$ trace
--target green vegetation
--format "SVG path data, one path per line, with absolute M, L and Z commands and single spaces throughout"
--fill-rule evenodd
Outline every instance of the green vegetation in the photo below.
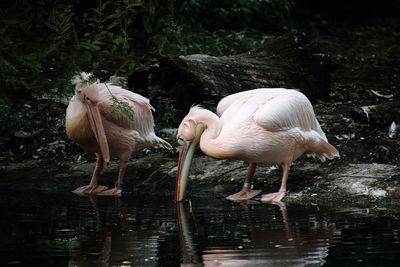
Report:
M 125 115 L 130 121 L 133 121 L 134 117 L 134 112 L 131 106 L 127 102 L 119 100 L 118 98 L 113 95 L 112 96 L 111 98 L 112 102 L 112 110 L 111 115 L 116 119 L 118 119 L 121 115 Z
M 3 89 L 0 94 L 0 100 L 9 102 L 11 97 L 28 98 L 32 96 L 39 97 L 43 94 L 58 95 L 70 94 L 72 88 L 69 82 L 73 74 L 80 71 L 93 72 L 106 78 L 115 73 L 126 74 L 141 66 L 140 58 L 149 53 L 178 54 L 204 53 L 217 56 L 237 53 L 256 47 L 262 42 L 261 29 L 265 34 L 265 29 L 273 21 L 276 28 L 276 18 L 283 18 L 291 6 L 291 1 L 220 1 L 198 0 L 179 1 L 167 0 L 131 0 L 61 1 L 41 0 L 35 1 L 19 0 L 1 4 L 0 29 L 0 85 Z

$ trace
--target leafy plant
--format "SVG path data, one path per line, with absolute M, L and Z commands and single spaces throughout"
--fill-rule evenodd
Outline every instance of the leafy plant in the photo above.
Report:
M 55 5 L 51 12 L 46 24 L 55 34 L 54 38 L 54 42 L 58 45 L 63 46 L 71 39 L 72 35 L 72 19 L 74 15 L 73 10 L 73 4 L 58 4 L 60 5 Z
M 118 98 L 113 95 L 111 96 L 112 104 L 112 111 L 111 113 L 114 118 L 117 119 L 119 118 L 121 114 L 124 114 L 129 120 L 133 121 L 134 117 L 134 112 L 132 108 L 129 104 L 129 103 L 118 99 Z
M 176 24 L 174 20 L 174 0 L 159 1 L 161 0 L 147 0 L 144 6 L 144 11 L 141 16 L 143 27 L 148 38 L 147 44 L 153 52 L 162 53 L 166 51 L 170 52 L 174 52 L 174 44 L 176 44 L 178 40 L 181 35 L 181 27 Z
M 80 47 L 88 49 L 90 51 L 99 51 L 103 48 L 104 49 L 110 48 L 108 42 L 114 37 L 113 30 L 118 26 L 119 22 L 119 18 L 120 14 L 116 12 L 108 12 L 108 6 L 110 6 L 112 2 L 108 1 L 103 2 L 98 0 L 96 7 L 91 9 L 93 15 L 87 19 L 87 24 L 88 30 L 83 35 L 79 43 Z M 126 39 L 124 43 L 126 43 Z

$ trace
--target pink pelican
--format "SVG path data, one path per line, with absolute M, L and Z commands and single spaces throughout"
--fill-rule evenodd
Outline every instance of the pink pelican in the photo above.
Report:
M 268 201 L 279 202 L 285 195 L 290 163 L 305 153 L 310 156 L 317 157 L 323 162 L 327 158 L 331 159 L 340 153 L 329 143 L 316 118 L 310 101 L 301 93 L 295 90 L 285 89 L 269 89 L 261 88 L 238 93 L 222 98 L 217 107 L 217 114 L 197 106 L 192 107 L 179 126 L 177 134 L 177 141 L 181 144 L 176 181 L 175 200 L 180 201 L 184 199 L 191 164 L 196 145 L 200 143 L 201 150 L 207 155 L 217 159 L 239 159 L 249 163 L 249 168 L 241 191 L 226 198 L 232 200 L 245 200 L 250 199 L 259 194 L 262 190 L 252 190 L 252 177 L 255 172 L 257 163 L 261 163 L 280 166 L 282 170 L 282 179 L 280 188 L 278 192 L 262 195 L 262 201 Z
M 124 175 L 127 163 L 132 153 L 144 148 L 152 146 L 160 145 L 171 150 L 171 146 L 169 143 L 155 135 L 152 113 L 153 108 L 150 104 L 147 98 L 114 85 L 101 83 L 97 80 L 93 81 L 92 74 L 82 73 L 75 77 L 72 82 L 76 85 L 75 94 L 70 101 L 66 113 L 66 130 L 68 137 L 75 141 L 87 150 L 96 153 L 97 157 L 96 165 L 89 185 L 77 188 L 73 192 L 79 194 L 119 195 L 121 193 Z M 118 177 L 114 188 L 107 190 L 107 187 L 98 184 L 99 176 L 103 167 L 104 162 L 109 166 L 111 157 L 120 159 Z M 125 109 L 128 109 L 131 116 L 127 113 L 116 110 L 115 103 L 122 103 Z

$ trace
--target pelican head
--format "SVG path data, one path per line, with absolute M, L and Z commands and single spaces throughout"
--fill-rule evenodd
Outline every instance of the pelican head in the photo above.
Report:
M 76 85 L 75 89 L 75 93 L 77 100 L 81 102 L 86 110 L 87 115 L 92 130 L 95 136 L 100 149 L 102 155 L 107 165 L 109 165 L 110 161 L 110 156 L 108 144 L 101 116 L 100 108 L 98 104 L 100 100 L 99 87 L 99 81 L 90 74 L 86 73 L 82 73 L 74 77 L 72 83 Z
M 188 182 L 189 172 L 193 158 L 195 150 L 200 140 L 201 135 L 205 129 L 205 124 L 201 122 L 197 122 L 189 113 L 183 120 L 180 125 L 178 129 L 176 138 L 178 143 L 181 145 L 178 163 L 178 169 L 176 178 L 176 182 L 175 201 L 181 201 L 184 199 Z

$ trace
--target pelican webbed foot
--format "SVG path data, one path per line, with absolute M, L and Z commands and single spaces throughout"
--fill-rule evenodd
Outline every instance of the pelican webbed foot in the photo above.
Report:
M 261 201 L 266 202 L 280 202 L 285 195 L 285 191 L 278 191 L 278 192 L 266 194 L 262 195 L 261 200 Z
M 248 200 L 254 197 L 260 193 L 261 193 L 262 190 L 253 190 L 249 188 L 243 187 L 241 191 L 239 192 L 228 196 L 226 199 L 235 201 L 244 200 Z
M 85 186 L 77 188 L 74 190 L 72 192 L 79 195 L 94 194 L 98 194 L 98 193 L 103 191 L 109 188 L 107 186 L 93 185 L 90 184 Z
M 117 182 L 115 183 L 115 187 L 108 190 L 102 191 L 97 193 L 97 195 L 106 196 L 121 196 L 123 186 L 124 185 Z

